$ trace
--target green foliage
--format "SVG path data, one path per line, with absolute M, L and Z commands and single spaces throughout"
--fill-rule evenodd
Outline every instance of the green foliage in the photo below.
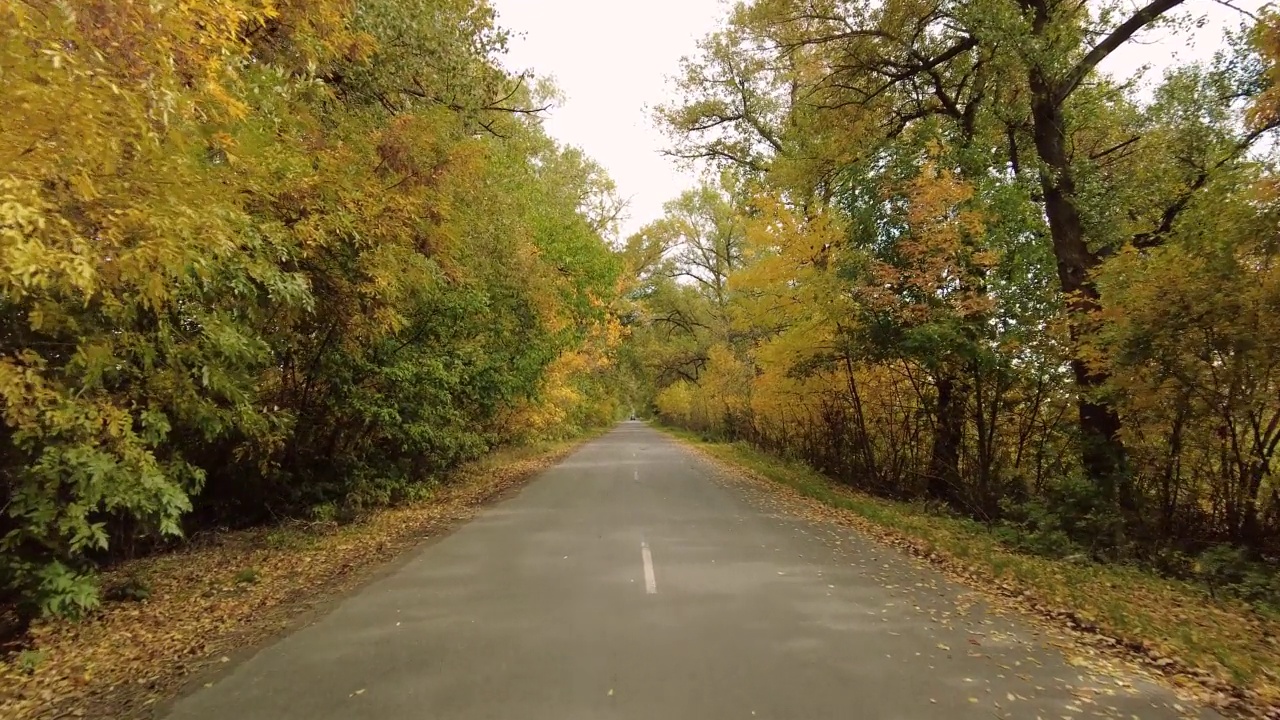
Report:
M 39 562 L 26 561 L 20 558 L 12 558 L 7 561 L 4 568 L 11 588 L 20 589 L 22 594 L 15 603 L 20 614 L 27 617 L 42 616 L 53 616 L 80 618 L 99 604 L 99 592 L 94 577 L 88 572 L 74 570 L 58 560 Z
M 506 37 L 485 0 L 307 0 L 279 5 L 236 0 L 151 5 L 105 0 L 70 5 L 0 1 L 0 156 L 5 164 L 0 194 L 0 602 L 18 604 L 24 617 L 84 614 L 97 603 L 93 566 L 123 549 L 143 552 L 205 525 L 237 526 L 310 512 L 318 520 L 353 517 L 367 507 L 424 498 L 431 476 L 506 443 L 569 432 L 613 419 L 608 372 L 619 337 L 611 314 L 619 263 L 607 244 L 619 204 L 608 177 L 579 151 L 554 144 L 531 116 L 552 90 L 501 68 Z
M 33 674 L 45 660 L 45 653 L 41 651 L 31 650 L 23 650 L 18 654 L 17 665 L 22 671 L 28 674 Z
M 1063 558 L 1078 554 L 1081 550 L 1061 527 L 1062 517 L 1037 503 L 1019 509 L 1016 518 L 1005 519 L 995 532 L 997 536 L 1008 546 L 1022 552 L 1054 558 Z
M 1004 499 L 998 533 L 1013 547 L 1026 552 L 1058 558 L 1081 555 L 1093 560 L 1117 559 L 1113 554 L 1117 549 L 1117 537 L 1122 531 L 1122 518 L 1102 497 L 1095 485 L 1081 479 L 1066 478 L 1055 481 L 1039 495 L 1020 502 Z
M 237 572 L 233 578 L 234 584 L 252 584 L 258 582 L 261 576 L 260 572 L 255 568 L 244 568 Z
M 1203 552 L 1195 559 L 1194 569 L 1198 578 L 1208 586 L 1211 592 L 1237 597 L 1249 602 L 1275 610 L 1280 609 L 1280 574 L 1275 571 L 1274 567 L 1250 558 L 1241 548 L 1219 543 Z

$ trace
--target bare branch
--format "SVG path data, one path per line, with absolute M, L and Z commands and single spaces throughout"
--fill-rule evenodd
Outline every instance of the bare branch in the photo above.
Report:
M 1136 33 L 1148 26 L 1185 0 L 1153 0 L 1112 31 L 1076 64 L 1056 89 L 1055 95 L 1058 102 L 1065 100 L 1097 65 Z
M 1140 140 L 1141 136 L 1135 136 L 1131 138 L 1115 145 L 1107 149 L 1090 155 L 1090 160 L 1098 160 L 1123 149 Z
M 1216 3 L 1233 10 L 1247 17 L 1255 22 L 1260 20 L 1259 16 L 1249 11 L 1239 7 L 1231 3 L 1230 0 L 1212 0 Z

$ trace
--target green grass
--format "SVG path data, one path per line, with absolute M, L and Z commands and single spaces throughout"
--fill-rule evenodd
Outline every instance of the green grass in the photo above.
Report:
M 930 513 L 923 506 L 875 498 L 838 484 L 801 463 L 783 460 L 747 445 L 709 442 L 690 432 L 663 427 L 669 433 L 720 460 L 756 476 L 790 488 L 806 498 L 841 511 L 852 524 L 910 545 L 914 552 L 963 575 L 968 581 L 1007 596 L 1021 598 L 1048 616 L 1069 612 L 1080 622 L 1133 647 L 1141 646 L 1152 659 L 1169 659 L 1189 670 L 1204 671 L 1251 698 L 1253 704 L 1280 704 L 1280 642 L 1280 623 L 1243 603 L 1211 597 L 1202 586 L 1166 579 L 1134 567 L 1059 560 L 1016 552 L 1000 542 L 990 528 L 975 521 Z
M 245 568 L 237 572 L 233 579 L 236 584 L 250 584 L 257 583 L 261 578 L 260 572 L 255 568 Z

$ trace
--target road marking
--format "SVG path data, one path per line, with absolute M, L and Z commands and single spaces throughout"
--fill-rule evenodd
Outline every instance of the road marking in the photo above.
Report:
M 638 469 L 633 471 L 633 479 L 637 481 L 639 480 L 639 478 Z
M 641 541 L 641 547 L 646 585 L 646 594 L 656 594 L 656 581 L 651 553 L 646 541 Z

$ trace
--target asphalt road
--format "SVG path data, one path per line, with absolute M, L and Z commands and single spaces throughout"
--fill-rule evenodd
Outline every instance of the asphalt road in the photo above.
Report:
M 178 701 L 167 716 L 173 720 L 483 720 L 885 719 L 1044 718 L 1182 718 L 1194 713 L 1165 691 L 1133 677 L 1071 665 L 1049 636 L 970 604 L 971 594 L 895 551 L 818 522 L 772 513 L 669 438 L 633 421 L 596 440 L 443 540 L 426 545 L 395 571 L 342 601 L 332 612 L 238 664 L 211 685 Z

